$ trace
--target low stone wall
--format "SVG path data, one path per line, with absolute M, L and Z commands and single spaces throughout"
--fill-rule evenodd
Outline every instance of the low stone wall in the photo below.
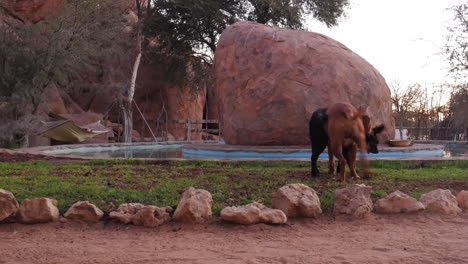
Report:
M 468 191 L 461 191 L 456 197 L 448 190 L 437 189 L 422 195 L 419 201 L 399 191 L 394 192 L 374 204 L 371 200 L 371 193 L 372 187 L 361 184 L 354 184 L 335 191 L 334 215 L 345 214 L 357 219 L 369 217 L 373 212 L 385 214 L 425 212 L 455 216 L 464 210 L 468 212 Z M 307 217 L 318 218 L 322 213 L 320 206 L 320 199 L 312 188 L 302 184 L 290 184 L 280 188 L 277 192 L 272 194 L 272 209 L 256 202 L 248 205 L 227 207 L 222 210 L 220 218 L 225 221 L 246 225 L 259 223 L 274 224 L 283 224 L 287 222 L 288 217 Z M 116 209 L 111 207 L 109 214 L 111 218 L 126 224 L 130 223 L 147 227 L 156 227 L 170 221 L 175 221 L 193 224 L 207 223 L 211 221 L 212 215 L 212 197 L 208 191 L 189 187 L 183 194 L 177 208 L 167 207 L 162 208 L 155 206 L 136 203 L 122 204 Z M 43 223 L 55 221 L 62 219 L 78 220 L 88 222 L 97 222 L 103 217 L 104 213 L 94 205 L 86 201 L 77 202 L 64 214 L 64 218 L 59 215 L 56 200 L 45 198 L 24 199 L 19 205 L 12 192 L 0 189 L 0 222 L 15 222 L 27 224 Z

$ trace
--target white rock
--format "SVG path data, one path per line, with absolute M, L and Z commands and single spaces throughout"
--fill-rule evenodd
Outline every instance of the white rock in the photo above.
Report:
M 301 216 L 306 217 L 312 217 L 317 218 L 322 212 L 320 204 L 320 200 L 318 196 L 315 191 L 311 188 L 303 184 L 289 184 L 282 187 L 276 192 L 272 194 L 272 208 L 279 209 L 285 213 L 287 217 L 297 217 Z
M 421 211 L 423 211 L 425 208 L 423 204 L 414 198 L 400 191 L 395 191 L 387 196 L 386 198 L 379 199 L 374 205 L 374 210 L 379 213 L 391 214 L 392 213 L 411 213 Z
M 211 195 L 208 191 L 200 189 L 196 189 L 190 186 L 184 193 L 181 200 L 178 205 L 175 211 L 173 218 L 175 221 L 189 223 L 204 223 L 210 220 L 212 215 L 212 211 L 211 209 L 213 201 Z
M 335 191 L 335 199 L 334 210 L 335 214 L 347 214 L 352 216 L 356 218 L 362 218 L 370 216 L 371 212 L 373 208 L 373 204 L 371 200 L 371 193 L 372 187 L 361 184 L 355 184 Z
M 272 209 L 265 206 L 257 202 L 255 202 L 250 204 L 242 206 L 234 207 L 236 206 L 224 208 L 221 212 L 221 219 L 235 223 L 248 225 L 249 224 L 263 223 L 270 224 L 283 224 L 287 222 L 287 218 L 283 211 L 276 209 Z
M 67 218 L 80 220 L 88 222 L 97 222 L 102 218 L 104 214 L 102 210 L 87 201 L 79 201 L 72 205 L 67 211 L 64 215 Z
M 19 205 L 16 199 L 12 193 L 8 191 L 1 189 L 0 190 L 0 222 L 4 220 L 9 219 L 15 216 L 18 209 Z
M 468 210 L 468 191 L 467 191 L 461 190 L 456 197 L 458 204 L 458 206 L 464 210 Z
M 419 202 L 422 202 L 426 208 L 426 211 L 430 212 L 443 214 L 450 215 L 455 215 L 461 212 L 461 210 L 458 206 L 456 197 L 452 194 L 450 190 L 437 189 L 422 195 Z
M 57 201 L 52 199 L 46 198 L 35 198 L 33 199 L 27 199 L 23 200 L 20 206 L 16 215 L 18 222 L 28 224 L 40 223 L 44 223 L 53 221 L 58 220 L 59 216 L 59 211 L 57 207 Z

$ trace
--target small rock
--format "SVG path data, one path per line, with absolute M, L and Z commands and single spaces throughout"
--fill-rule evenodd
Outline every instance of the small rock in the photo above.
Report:
M 143 204 L 139 203 L 128 203 L 124 204 L 121 204 L 117 209 L 117 210 L 110 212 L 109 216 L 114 219 L 118 220 L 126 224 L 130 223 L 132 221 L 132 217 L 140 210 L 145 207 Z
M 387 196 L 386 198 L 380 199 L 374 204 L 374 208 L 376 212 L 381 213 L 389 214 L 394 213 L 411 213 L 421 211 L 425 209 L 424 205 L 420 202 L 414 198 L 400 191 L 395 191 Z
M 464 210 L 468 210 L 468 191 L 467 191 L 461 190 L 456 197 L 458 204 L 458 206 Z
M 59 211 L 57 207 L 57 201 L 52 199 L 46 198 L 35 198 L 33 199 L 27 199 L 23 200 L 20 206 L 16 215 L 18 222 L 26 224 L 43 223 L 54 221 L 59 219 Z
M 318 196 L 315 191 L 311 188 L 303 184 L 289 184 L 282 187 L 276 192 L 272 194 L 272 206 L 273 208 L 282 210 L 286 215 L 288 217 L 296 217 L 300 216 L 307 217 L 312 217 L 316 218 L 322 213 L 320 204 L 320 200 Z
M 255 202 L 244 206 L 232 207 L 228 207 L 224 208 L 221 212 L 221 219 L 231 222 L 246 225 L 259 223 L 274 224 L 283 224 L 287 222 L 287 218 L 283 211 L 276 209 L 272 209 L 265 206 L 257 202 Z
M 15 217 L 16 213 L 18 209 L 19 205 L 16 199 L 12 193 L 8 191 L 1 189 L 0 190 L 0 222 Z
M 261 209 L 260 220 L 261 223 L 272 224 L 285 224 L 287 221 L 287 217 L 283 211 L 282 210 L 269 208 L 265 206 L 262 204 L 256 203 L 256 206 Z
M 432 191 L 421 196 L 420 200 L 426 208 L 426 211 L 430 212 L 443 214 L 448 215 L 456 215 L 462 211 L 458 206 L 456 197 L 452 194 L 450 190 L 437 189 Z
M 221 219 L 231 222 L 236 223 L 248 225 L 258 223 L 260 222 L 260 218 L 261 210 L 257 207 L 250 204 L 248 205 L 235 207 L 235 206 L 223 208 L 220 215 Z
M 371 186 L 367 186 L 363 184 L 355 184 L 341 189 L 337 189 L 335 192 L 336 200 L 335 198 L 334 210 L 335 214 L 347 214 L 351 215 L 356 218 L 364 218 L 370 216 L 371 212 L 373 208 L 373 204 L 370 197 L 372 188 Z
M 200 189 L 196 189 L 190 186 L 183 194 L 182 198 L 177 207 L 174 213 L 173 217 L 175 221 L 189 223 L 204 223 L 210 220 L 212 213 L 211 207 L 213 202 L 211 194 L 208 191 Z
M 135 225 L 141 225 L 147 227 L 156 227 L 163 224 L 164 223 L 170 221 L 170 217 L 168 211 L 167 213 L 166 208 L 161 208 L 154 206 L 149 205 L 151 206 L 146 206 L 139 210 L 131 219 L 132 223 Z
M 164 208 L 167 213 L 171 213 L 175 210 L 170 206 L 167 206 L 165 207 Z
M 170 220 L 170 216 L 168 211 L 168 207 L 160 208 L 152 205 L 146 206 L 140 203 L 127 203 L 119 206 L 117 210 L 113 211 L 109 214 L 110 217 L 125 223 L 132 223 L 136 225 L 148 227 L 156 227 Z
M 97 222 L 102 218 L 104 214 L 102 210 L 87 201 L 79 201 L 72 205 L 65 214 L 64 216 L 67 218 L 72 219 L 76 219 L 88 222 Z

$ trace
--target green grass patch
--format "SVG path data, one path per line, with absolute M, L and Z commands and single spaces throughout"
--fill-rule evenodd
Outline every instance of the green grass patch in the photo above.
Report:
M 448 161 L 431 163 L 425 162 L 383 161 L 372 161 L 371 170 L 376 176 L 369 180 L 352 181 L 347 183 L 338 182 L 330 176 L 325 175 L 319 178 L 311 178 L 310 173 L 310 164 L 306 162 L 280 161 L 241 161 L 229 162 L 207 161 L 153 161 L 131 160 L 97 160 L 59 164 L 44 162 L 0 163 L 0 188 L 13 192 L 19 202 L 27 198 L 46 197 L 58 200 L 59 208 L 63 214 L 75 201 L 87 200 L 106 210 L 109 203 L 117 205 L 129 202 L 137 202 L 159 206 L 176 206 L 181 196 L 178 191 L 191 186 L 207 190 L 214 196 L 213 212 L 216 216 L 226 206 L 244 205 L 256 201 L 263 203 L 267 206 L 271 205 L 271 194 L 284 185 L 292 183 L 303 183 L 313 188 L 319 193 L 323 212 L 330 212 L 333 208 L 335 190 L 353 183 L 364 183 L 373 187 L 372 197 L 374 201 L 398 189 L 418 199 L 424 193 L 437 188 L 449 189 L 455 192 L 468 188 L 468 161 Z M 318 163 L 322 173 L 327 172 L 326 163 Z

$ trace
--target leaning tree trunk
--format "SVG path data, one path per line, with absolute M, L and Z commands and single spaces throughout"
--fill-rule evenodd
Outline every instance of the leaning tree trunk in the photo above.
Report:
M 133 120 L 133 116 L 132 105 L 127 101 L 126 101 L 123 106 L 124 128 L 124 142 L 128 143 L 132 143 Z
M 137 26 L 137 41 L 136 45 L 137 49 L 137 55 L 133 67 L 132 71 L 132 75 L 130 85 L 126 99 L 124 103 L 124 142 L 128 143 L 132 142 L 133 127 L 132 104 L 135 91 L 136 81 L 140 64 L 142 53 L 142 29 L 141 14 L 140 9 L 138 4 L 138 10 L 139 18 Z
M 132 143 L 133 121 L 133 115 L 132 107 L 133 97 L 135 92 L 136 80 L 141 58 L 141 43 L 142 42 L 138 41 L 138 53 L 134 63 L 134 65 L 132 73 L 132 77 L 126 100 L 124 103 L 124 142 L 128 143 Z

